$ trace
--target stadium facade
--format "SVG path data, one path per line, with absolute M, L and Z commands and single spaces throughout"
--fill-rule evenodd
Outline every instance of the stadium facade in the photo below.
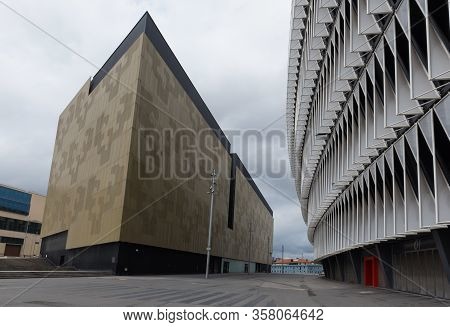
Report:
M 388 288 L 450 299 L 450 233 L 448 227 L 450 221 L 450 63 L 449 2 L 445 0 L 293 0 L 292 11 L 287 100 L 287 127 L 291 167 L 295 180 L 304 220 L 308 227 L 308 237 L 314 248 L 315 260 L 323 264 L 326 278 Z
M 150 273 L 201 273 L 205 271 L 209 220 L 211 173 L 214 167 L 218 172 L 213 215 L 210 272 L 223 272 L 270 271 L 273 228 L 273 212 L 238 156 L 230 151 L 230 143 L 214 118 L 148 13 L 146 13 L 114 52 L 97 74 L 86 82 L 61 115 L 59 120 L 42 229 L 42 243 L 41 254 L 56 264 L 71 265 L 81 269 L 107 270 L 120 275 Z

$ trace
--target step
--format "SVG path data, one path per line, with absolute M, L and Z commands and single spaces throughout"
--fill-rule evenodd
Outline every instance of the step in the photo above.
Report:
M 54 270 L 55 266 L 47 260 L 43 258 L 38 257 L 32 258 L 5 257 L 0 259 L 0 271 L 49 271 Z

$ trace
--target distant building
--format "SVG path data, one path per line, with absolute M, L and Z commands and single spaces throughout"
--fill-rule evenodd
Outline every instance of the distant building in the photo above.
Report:
M 209 174 L 213 168 L 217 169 L 217 187 L 215 192 L 210 273 L 270 271 L 273 228 L 272 210 L 238 156 L 230 152 L 230 143 L 209 110 L 148 13 L 146 13 L 95 76 L 87 81 L 60 116 L 48 189 L 48 197 L 43 226 L 43 242 L 41 253 L 57 264 L 69 264 L 82 269 L 108 270 L 115 274 L 166 273 L 201 273 L 205 271 L 209 218 L 210 197 L 207 193 L 211 183 Z M 187 179 L 172 175 L 173 171 L 164 164 L 159 154 L 168 149 L 179 153 L 179 146 L 168 144 L 179 130 L 187 130 L 185 142 L 198 142 L 197 138 L 203 132 L 214 146 L 206 145 L 210 151 L 200 153 L 199 146 L 192 146 L 189 157 L 173 161 L 175 166 L 187 163 L 189 169 L 198 165 L 207 172 L 206 177 L 194 174 Z M 145 143 L 150 132 L 164 136 L 165 144 L 153 143 L 149 150 Z M 152 162 L 151 168 L 162 172 L 161 176 L 147 176 L 148 162 Z
M 0 185 L 0 256 L 22 256 L 27 257 L 39 255 L 41 243 L 41 226 L 46 198 L 40 195 L 19 190 L 8 186 Z
M 300 274 L 315 275 L 319 275 L 323 273 L 323 269 L 322 265 L 313 263 L 307 259 L 295 258 L 297 259 L 275 259 L 272 265 L 271 269 L 271 273 L 280 274 Z
M 288 265 L 292 265 L 309 264 L 313 262 L 307 259 L 299 258 L 292 259 L 286 258 L 287 259 L 276 258 L 273 262 L 273 264 L 277 264 L 279 265 L 283 264 Z

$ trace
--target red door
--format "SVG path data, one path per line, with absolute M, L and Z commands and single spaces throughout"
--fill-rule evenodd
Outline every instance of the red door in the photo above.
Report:
M 364 257 L 364 285 L 367 286 L 374 287 L 378 287 L 378 259 L 374 256 L 366 256 L 368 257 Z

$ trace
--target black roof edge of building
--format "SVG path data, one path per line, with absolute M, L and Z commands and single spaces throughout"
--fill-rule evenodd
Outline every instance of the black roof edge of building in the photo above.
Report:
M 256 184 L 245 166 L 239 157 L 236 153 L 229 154 L 234 157 L 234 162 L 236 163 L 236 167 L 238 167 L 242 173 L 256 193 L 263 203 L 266 208 L 270 213 L 273 217 L 273 211 L 272 209 L 261 192 Z
M 160 55 L 177 79 L 185 91 L 189 96 L 201 114 L 227 151 L 230 152 L 231 145 L 229 141 L 198 92 L 161 33 L 148 12 L 146 12 L 96 74 L 91 81 L 89 94 L 93 91 L 141 34 L 145 33 L 155 47 Z
M 94 76 L 91 81 L 89 93 L 93 91 L 142 33 L 145 33 L 155 47 L 159 54 L 173 73 L 200 113 L 226 150 L 230 156 L 235 156 L 237 165 L 272 216 L 273 211 L 262 194 L 237 154 L 231 152 L 231 145 L 228 139 L 208 108 L 190 79 L 166 41 L 148 12 L 145 13 L 101 68 Z

